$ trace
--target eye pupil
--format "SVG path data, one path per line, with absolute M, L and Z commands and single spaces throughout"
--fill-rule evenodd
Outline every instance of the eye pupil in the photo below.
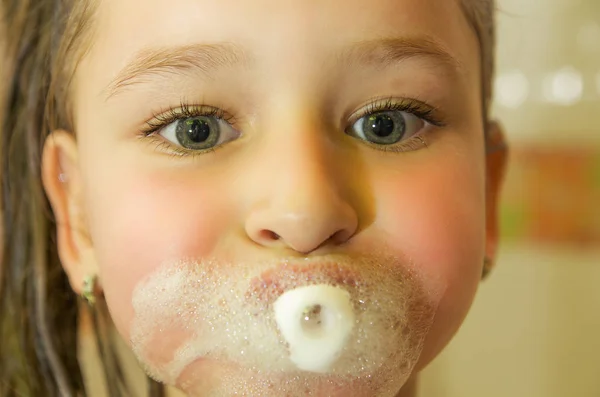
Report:
M 190 141 L 194 143 L 200 143 L 204 142 L 209 138 L 211 130 L 211 126 L 206 120 L 199 118 L 193 118 L 185 121 L 186 129 L 186 133 Z
M 395 128 L 395 123 L 392 117 L 386 114 L 376 114 L 371 116 L 366 120 L 367 124 L 366 128 L 374 134 L 379 137 L 388 137 L 394 132 Z
M 219 141 L 221 133 L 218 119 L 212 116 L 199 116 L 195 117 L 190 117 L 179 121 L 176 128 L 176 135 L 178 143 L 185 148 L 196 150 L 201 150 L 214 147 Z

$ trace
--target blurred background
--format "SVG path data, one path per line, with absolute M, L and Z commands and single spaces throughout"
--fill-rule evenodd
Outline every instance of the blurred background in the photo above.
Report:
M 420 397 L 600 397 L 600 0 L 498 0 L 498 55 L 494 115 L 505 125 L 511 146 L 511 158 L 503 200 L 502 214 L 503 240 L 496 268 L 482 285 L 469 317 L 456 337 L 440 357 L 423 373 Z

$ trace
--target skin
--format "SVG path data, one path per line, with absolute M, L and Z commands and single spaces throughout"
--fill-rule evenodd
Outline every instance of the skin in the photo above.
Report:
M 137 283 L 157 269 L 163 261 L 183 257 L 213 257 L 232 262 L 336 254 L 368 253 L 374 245 L 390 247 L 418 262 L 423 274 L 442 281 L 446 287 L 415 372 L 419 371 L 443 349 L 463 321 L 477 290 L 484 256 L 493 257 L 496 243 L 496 203 L 505 157 L 486 161 L 480 92 L 480 64 L 477 40 L 456 1 L 436 0 L 321 1 L 261 0 L 251 2 L 192 0 L 106 0 L 99 3 L 93 47 L 77 68 L 72 90 L 75 132 L 55 131 L 46 143 L 43 162 L 44 184 L 58 221 L 59 253 L 74 290 L 80 292 L 85 275 L 97 274 L 117 330 L 128 340 L 133 312 L 131 294 Z M 236 117 L 232 127 L 242 134 L 213 152 L 179 156 L 159 136 L 140 138 L 140 130 L 154 115 L 179 106 L 183 101 L 221 107 Z M 402 152 L 384 152 L 345 132 L 353 115 L 375 97 L 416 98 L 438 109 L 445 126 L 425 125 L 420 140 L 397 144 Z M 243 49 L 250 57 L 244 64 L 219 69 L 206 78 L 196 70 L 160 77 L 153 74 L 107 98 L 115 78 L 140 50 L 225 42 Z M 454 58 L 457 68 L 432 57 L 414 56 L 389 66 L 342 63 L 332 55 L 357 42 L 382 38 L 427 38 Z M 415 395 L 412 381 L 403 391 L 405 396 Z M 68 178 L 63 184 L 57 176 L 62 173 Z

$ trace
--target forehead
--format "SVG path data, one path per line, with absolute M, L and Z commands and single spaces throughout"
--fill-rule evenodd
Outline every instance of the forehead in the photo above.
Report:
M 188 28 L 194 30 L 204 27 L 213 32 L 225 27 L 234 32 L 234 26 L 240 26 L 244 32 L 249 33 L 244 29 L 251 25 L 255 30 L 270 29 L 285 32 L 294 32 L 297 28 L 331 32 L 334 27 L 345 26 L 344 32 L 364 28 L 374 16 L 381 28 L 394 26 L 398 28 L 405 26 L 410 28 L 415 24 L 426 23 L 429 19 L 443 20 L 445 26 L 452 26 L 452 20 L 462 13 L 460 0 L 254 0 L 250 1 L 232 0 L 179 0 L 175 1 L 163 0 L 103 0 L 99 5 L 101 22 L 113 24 L 111 27 L 124 27 L 144 31 L 157 26 L 175 25 L 184 30 Z M 194 21 L 203 25 L 191 26 Z M 268 22 L 257 26 L 257 21 Z M 337 31 L 338 35 L 344 31 Z
M 251 46 L 256 50 L 265 49 L 284 48 L 288 45 L 306 45 L 317 49 L 320 44 L 333 45 L 351 40 L 360 40 L 366 37 L 387 36 L 425 35 L 434 37 L 459 56 L 468 56 L 468 44 L 474 44 L 476 39 L 470 30 L 458 0 L 248 0 L 103 0 L 99 5 L 97 16 L 97 39 L 95 45 L 99 52 L 110 52 L 125 58 L 134 50 L 150 45 L 172 45 L 203 41 L 209 42 L 230 41 Z
M 95 39 L 88 55 L 80 64 L 77 73 L 84 74 L 87 82 L 92 75 L 94 92 L 99 93 L 141 52 L 155 48 L 179 47 L 199 43 L 232 43 L 266 65 L 277 68 L 289 66 L 304 70 L 318 67 L 325 57 L 353 43 L 384 38 L 413 38 L 431 40 L 451 55 L 464 69 L 467 81 L 479 82 L 479 56 L 477 39 L 462 11 L 460 0 L 221 0 L 104 0 L 99 3 L 95 18 Z

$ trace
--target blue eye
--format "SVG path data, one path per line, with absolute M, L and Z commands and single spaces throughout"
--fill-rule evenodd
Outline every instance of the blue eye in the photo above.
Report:
M 382 145 L 391 145 L 397 143 L 418 133 L 421 129 L 425 127 L 425 121 L 413 114 L 405 111 L 395 110 L 387 110 L 370 113 L 358 119 L 350 128 L 349 134 L 371 143 Z
M 218 117 L 208 115 L 206 116 L 196 116 L 178 119 L 167 125 L 159 131 L 159 135 L 174 144 L 189 150 L 195 150 L 199 151 L 211 149 L 215 147 L 238 138 L 241 134 L 233 128 L 228 122 Z

